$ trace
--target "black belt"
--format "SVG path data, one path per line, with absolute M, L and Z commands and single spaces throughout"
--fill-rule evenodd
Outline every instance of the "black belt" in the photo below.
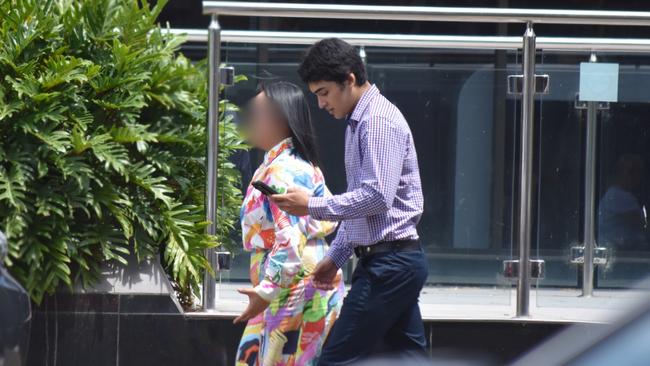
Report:
M 358 246 L 354 248 L 354 252 L 357 257 L 360 258 L 374 254 L 386 252 L 398 252 L 421 251 L 419 240 L 408 239 L 408 240 L 387 241 L 381 242 L 367 246 Z

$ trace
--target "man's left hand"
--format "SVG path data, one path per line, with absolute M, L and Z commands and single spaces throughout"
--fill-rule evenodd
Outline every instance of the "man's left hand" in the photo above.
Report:
M 262 312 L 268 307 L 270 303 L 265 300 L 252 288 L 245 288 L 236 290 L 240 293 L 249 296 L 249 303 L 247 308 L 241 315 L 234 319 L 233 323 L 236 324 L 241 322 L 245 322 L 253 318 L 258 315 Z
M 308 215 L 308 207 L 310 195 L 304 190 L 293 188 L 289 188 L 285 194 L 278 194 L 269 196 L 270 199 L 281 209 L 291 215 L 298 216 L 303 216 Z
M 338 271 L 337 267 L 333 260 L 329 257 L 325 256 L 318 264 L 312 274 L 312 280 L 315 287 L 322 290 L 333 290 L 335 287 L 335 282 Z

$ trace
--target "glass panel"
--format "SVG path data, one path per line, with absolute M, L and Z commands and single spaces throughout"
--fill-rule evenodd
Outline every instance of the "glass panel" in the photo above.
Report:
M 385 96 L 399 107 L 411 126 L 418 154 L 425 201 L 425 211 L 419 226 L 419 231 L 429 262 L 429 279 L 421 303 L 510 304 L 511 284 L 502 277 L 502 261 L 512 258 L 512 219 L 514 175 L 515 123 L 519 118 L 515 111 L 515 98 L 506 99 L 507 74 L 519 72 L 516 53 L 495 52 L 373 48 L 366 47 L 369 79 L 378 86 Z M 253 95 L 257 84 L 263 79 L 280 78 L 302 85 L 296 72 L 297 62 L 305 47 L 229 45 L 223 51 L 225 62 L 235 68 L 237 73 L 246 75 L 250 79 L 226 90 L 226 97 L 241 106 Z M 325 112 L 318 109 L 315 97 L 308 95 L 319 140 L 324 173 L 330 189 L 335 193 L 344 192 L 346 187 L 343 163 L 343 138 L 345 122 L 334 120 Z M 240 253 L 235 258 L 228 279 L 222 281 L 225 289 L 228 282 L 248 282 L 248 256 Z M 262 158 L 262 152 L 254 151 L 238 158 L 238 163 L 243 170 L 245 185 Z M 449 290 L 450 286 L 464 286 L 464 290 Z
M 598 221 L 597 238 L 599 246 L 607 248 L 610 252 L 610 259 L 606 266 L 597 267 L 596 288 L 627 288 L 635 286 L 636 282 L 650 274 L 650 233 L 648 229 L 648 206 L 650 198 L 650 130 L 650 124 L 647 117 L 650 112 L 650 92 L 646 87 L 650 79 L 649 57 L 635 57 L 636 60 L 621 67 L 620 76 L 619 97 L 620 103 L 612 103 L 609 110 L 601 112 L 601 131 L 598 150 L 600 158 L 598 180 Z
M 531 295 L 537 295 L 537 305 L 552 303 L 558 296 L 577 296 L 577 274 L 580 269 L 569 261 L 572 246 L 578 246 L 581 240 L 583 193 L 582 181 L 583 153 L 584 148 L 582 134 L 586 117 L 586 110 L 576 109 L 574 103 L 578 91 L 579 69 L 576 64 L 568 64 L 565 58 L 543 53 L 536 70 L 536 74 L 548 74 L 550 78 L 550 94 L 536 97 L 535 114 L 535 161 L 533 170 L 536 192 L 533 217 L 533 249 L 530 257 L 545 260 L 545 278 L 537 283 L 539 291 Z
M 546 261 L 546 278 L 538 282 L 537 304 L 543 306 L 618 307 L 618 298 L 629 296 L 613 290 L 634 287 L 636 282 L 650 274 L 650 248 L 648 244 L 647 207 L 650 193 L 647 174 L 650 166 L 650 127 L 645 118 L 650 108 L 650 93 L 645 87 L 650 77 L 647 55 L 597 54 L 597 62 L 619 64 L 618 101 L 599 105 L 596 120 L 597 129 L 595 234 L 598 247 L 606 248 L 608 263 L 595 266 L 595 298 L 578 298 L 582 288 L 582 265 L 571 263 L 572 247 L 582 246 L 583 239 L 585 146 L 586 142 L 587 110 L 585 105 L 576 102 L 580 81 L 580 63 L 589 61 L 590 53 L 554 53 L 544 52 L 538 73 L 550 74 L 550 94 L 539 98 L 536 120 L 537 156 L 535 179 L 538 187 L 538 202 L 536 222 L 536 239 L 534 255 Z

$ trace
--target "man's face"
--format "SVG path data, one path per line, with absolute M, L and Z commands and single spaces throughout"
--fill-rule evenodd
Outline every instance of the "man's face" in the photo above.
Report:
M 341 83 L 330 81 L 324 81 L 310 82 L 309 87 L 310 91 L 315 94 L 318 100 L 319 109 L 320 108 L 325 110 L 337 119 L 343 119 L 351 112 L 354 105 L 354 102 L 351 94 L 353 82 L 346 80 L 345 82 Z

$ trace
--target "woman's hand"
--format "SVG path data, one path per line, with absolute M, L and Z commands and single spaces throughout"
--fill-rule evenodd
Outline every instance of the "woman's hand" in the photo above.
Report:
M 236 324 L 241 322 L 245 322 L 253 318 L 262 312 L 268 307 L 270 303 L 265 300 L 252 288 L 244 288 L 236 290 L 240 293 L 249 296 L 249 303 L 245 311 L 241 315 L 234 319 L 233 323 Z

